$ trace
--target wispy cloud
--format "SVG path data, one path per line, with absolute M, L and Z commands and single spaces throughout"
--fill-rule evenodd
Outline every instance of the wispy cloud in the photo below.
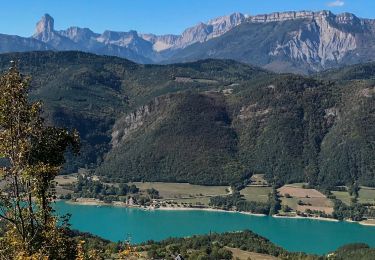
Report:
M 341 7 L 345 5 L 345 2 L 341 0 L 337 0 L 332 2 L 327 3 L 328 6 L 331 7 Z

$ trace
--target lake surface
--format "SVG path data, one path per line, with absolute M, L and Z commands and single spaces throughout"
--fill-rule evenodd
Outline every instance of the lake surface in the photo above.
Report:
M 60 200 L 55 207 L 59 214 L 72 213 L 71 223 L 73 228 L 91 233 L 113 241 L 123 240 L 130 234 L 132 238 L 132 243 L 137 243 L 149 240 L 160 240 L 170 237 L 183 237 L 195 234 L 206 234 L 211 232 L 237 231 L 247 229 L 251 230 L 267 238 L 276 244 L 285 248 L 290 251 L 300 251 L 319 254 L 327 253 L 347 243 L 363 242 L 375 247 L 375 227 L 363 226 L 356 223 L 323 221 L 306 219 L 295 219 L 252 216 L 238 213 L 199 211 L 195 210 L 189 211 L 167 211 L 161 210 L 147 211 L 140 209 L 125 208 L 108 206 L 86 206 L 66 203 Z

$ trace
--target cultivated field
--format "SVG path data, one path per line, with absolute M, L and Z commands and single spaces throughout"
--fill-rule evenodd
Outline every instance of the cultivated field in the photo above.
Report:
M 77 174 L 71 174 L 69 175 L 60 175 L 56 176 L 55 181 L 57 184 L 55 190 L 56 188 L 56 194 L 59 195 L 64 195 L 74 192 L 71 190 L 67 189 L 63 186 L 74 184 L 77 180 Z
M 268 194 L 272 191 L 272 188 L 270 187 L 262 187 L 250 186 L 240 191 L 241 195 L 243 195 L 246 200 L 251 201 L 267 202 L 268 198 Z
M 314 189 L 304 189 L 300 187 L 289 185 L 284 185 L 284 186 L 278 189 L 280 195 L 284 196 L 287 194 L 288 194 L 293 197 L 302 198 L 325 198 L 326 196 L 320 192 Z
M 332 214 L 333 210 L 333 202 L 327 198 L 324 194 L 314 189 L 303 189 L 301 184 L 294 184 L 290 185 L 286 185 L 278 189 L 279 194 L 282 196 L 282 204 L 287 205 L 295 211 L 299 211 L 304 212 L 308 209 L 312 210 L 323 211 L 327 214 Z M 298 205 L 298 201 L 302 201 L 304 205 Z
M 58 184 L 59 185 L 63 185 L 72 184 L 76 182 L 77 180 L 77 174 L 71 174 L 69 175 L 60 175 L 56 176 L 55 180 Z

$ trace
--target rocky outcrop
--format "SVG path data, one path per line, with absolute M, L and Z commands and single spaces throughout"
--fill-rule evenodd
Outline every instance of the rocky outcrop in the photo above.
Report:
M 77 48 L 75 43 L 68 38 L 60 34 L 54 30 L 54 20 L 49 14 L 45 14 L 41 19 L 36 25 L 35 34 L 31 37 L 45 43 L 56 49 L 61 50 L 76 50 Z
M 193 27 L 189 28 L 184 31 L 179 39 L 173 47 L 174 49 L 183 48 L 197 42 L 204 42 L 216 37 L 219 37 L 240 24 L 246 20 L 246 16 L 240 13 L 235 13 L 230 15 L 226 16 L 219 17 L 215 19 L 210 20 L 207 24 L 205 23 L 200 23 Z
M 323 11 L 317 12 L 305 11 L 293 12 L 277 12 L 269 14 L 250 16 L 247 18 L 246 22 L 258 23 L 277 22 L 281 22 L 290 20 L 303 19 L 312 19 L 326 17 L 333 17 L 334 15 L 329 11 Z
M 127 137 L 140 128 L 147 122 L 150 117 L 155 121 L 155 119 L 158 115 L 158 113 L 162 112 L 165 107 L 169 105 L 170 101 L 170 97 L 168 94 L 167 96 L 163 96 L 155 98 L 152 102 L 141 106 L 134 111 L 118 119 L 113 127 L 112 132 L 112 138 L 111 143 L 112 147 L 116 147 L 124 141 Z
M 42 41 L 47 41 L 48 39 L 49 34 L 54 32 L 54 20 L 49 14 L 45 14 L 41 19 L 36 25 L 36 30 L 34 35 L 37 37 L 41 37 Z
M 58 33 L 63 36 L 77 43 L 81 43 L 83 44 L 88 43 L 93 39 L 97 39 L 95 38 L 99 37 L 99 34 L 94 33 L 94 32 L 87 28 L 72 27 L 68 28 L 69 29 L 59 31 Z
M 159 52 L 173 48 L 176 44 L 176 43 L 180 38 L 180 36 L 178 35 L 172 35 L 172 34 L 157 36 L 159 35 L 149 34 L 141 34 L 140 37 L 141 37 L 145 40 L 152 43 L 152 47 L 154 51 Z

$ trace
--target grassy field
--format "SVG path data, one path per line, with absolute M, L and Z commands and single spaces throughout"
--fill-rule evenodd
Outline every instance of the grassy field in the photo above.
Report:
M 246 200 L 251 201 L 267 202 L 268 198 L 268 194 L 272 191 L 272 188 L 270 187 L 260 187 L 250 186 L 252 187 L 247 187 L 239 192 L 243 195 Z
M 174 183 L 152 182 L 134 182 L 135 185 L 142 190 L 150 189 L 153 188 L 159 191 L 159 195 L 165 199 L 190 199 L 198 197 L 208 197 L 220 195 L 224 195 L 228 194 L 228 186 L 211 186 L 193 185 L 185 183 Z
M 358 203 L 375 203 L 375 188 L 369 187 L 363 187 L 363 185 L 359 191 Z M 351 199 L 355 197 L 348 195 L 350 194 L 346 191 L 332 191 L 332 195 L 333 193 L 336 197 L 338 199 L 345 203 L 345 204 L 350 205 L 351 203 Z
M 361 187 L 360 191 L 359 189 L 359 197 L 358 201 L 361 203 L 375 203 L 375 188 L 364 187 Z
M 208 206 L 210 201 L 210 197 L 198 197 L 196 198 L 191 198 L 183 199 L 185 198 L 177 199 L 173 199 L 173 201 L 178 203 L 181 204 L 185 203 L 195 205 L 201 205 Z
M 351 200 L 353 197 L 349 195 L 350 194 L 346 191 L 332 191 L 332 194 L 335 195 L 338 200 L 340 200 L 347 205 L 350 205 L 351 204 Z

